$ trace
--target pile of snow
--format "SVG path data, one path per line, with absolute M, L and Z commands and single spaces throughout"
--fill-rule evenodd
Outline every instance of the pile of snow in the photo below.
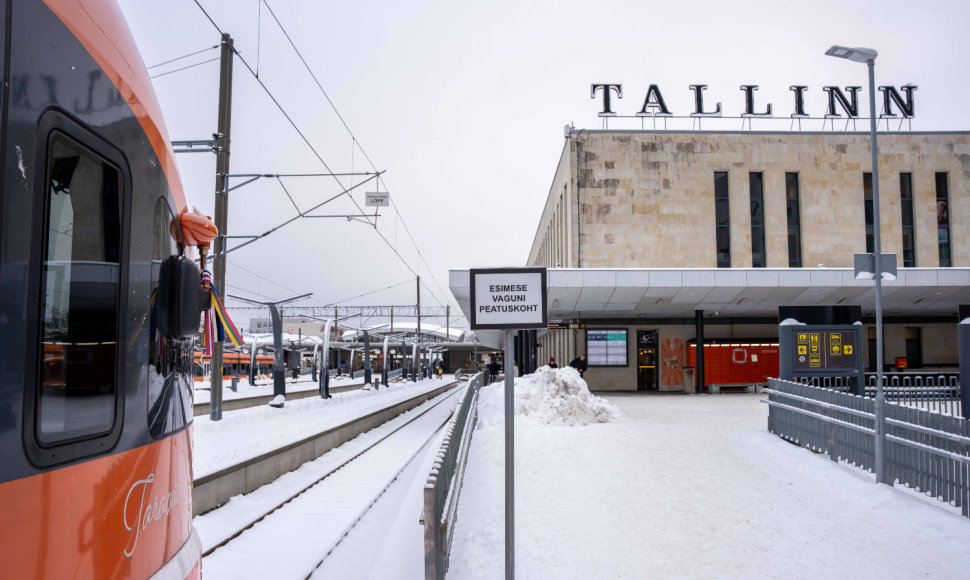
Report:
M 605 423 L 623 417 L 619 409 L 604 399 L 591 394 L 586 383 L 575 369 L 570 367 L 554 369 L 544 365 L 534 373 L 518 379 L 515 385 L 515 413 L 519 415 L 534 417 L 542 423 L 552 425 L 585 425 L 589 423 Z

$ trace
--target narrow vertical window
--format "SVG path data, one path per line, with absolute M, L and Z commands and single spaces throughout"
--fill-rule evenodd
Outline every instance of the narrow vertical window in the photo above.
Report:
M 935 174 L 936 190 L 936 201 L 938 232 L 939 267 L 952 267 L 950 236 L 948 188 L 948 174 L 944 172 L 939 172 Z
M 752 263 L 752 267 L 766 267 L 765 235 L 764 216 L 763 173 L 749 173 L 751 225 Z
M 798 173 L 790 172 L 786 174 L 786 196 L 788 239 L 789 267 L 802 267 L 800 232 L 800 212 L 799 189 Z
M 902 243 L 903 267 L 916 267 L 915 230 L 913 212 L 912 173 L 900 173 L 901 219 L 902 217 Z
M 715 198 L 716 244 L 717 268 L 731 268 L 730 237 L 729 196 L 728 187 L 728 172 L 714 172 Z
M 54 133 L 48 149 L 46 248 L 43 264 L 41 333 L 42 349 L 36 433 L 42 446 L 110 432 L 114 423 L 117 389 L 118 324 L 121 241 L 121 214 L 122 182 L 119 170 L 88 149 L 58 133 Z
M 873 199 L 872 174 L 866 171 L 863 175 L 864 203 L 866 247 L 866 253 L 874 253 L 874 240 Z

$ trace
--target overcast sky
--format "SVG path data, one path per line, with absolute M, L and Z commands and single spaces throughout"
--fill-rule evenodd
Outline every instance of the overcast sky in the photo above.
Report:
M 328 304 L 390 286 L 394 287 L 344 304 L 414 304 L 416 272 L 423 278 L 422 305 L 455 304 L 447 288 L 449 268 L 524 266 L 564 143 L 563 125 L 599 129 L 601 100 L 590 99 L 591 83 L 622 83 L 624 98 L 613 105 L 620 116 L 637 113 L 650 84 L 657 84 L 673 115 L 693 112 L 692 84 L 706 84 L 705 107 L 721 102 L 725 116 L 739 116 L 745 107 L 741 84 L 759 85 L 756 108 L 772 102 L 776 121 L 753 120 L 755 129 L 788 130 L 794 105 L 790 85 L 807 85 L 806 111 L 815 117 L 825 114 L 824 85 L 867 85 L 865 66 L 823 55 L 831 44 L 876 48 L 876 85 L 918 85 L 912 130 L 970 130 L 968 76 L 970 1 L 931 0 L 691 2 L 611 1 L 421 1 L 199 0 L 216 24 L 234 38 L 234 44 L 332 172 L 385 171 L 379 190 L 389 192 L 397 208 L 381 208 L 378 228 L 342 218 L 302 219 L 229 256 L 228 292 L 271 301 L 313 291 L 307 305 Z M 316 173 L 328 171 L 238 58 L 234 67 L 231 173 Z M 160 2 L 120 0 L 148 67 L 217 45 L 220 35 L 192 0 Z M 172 139 L 206 139 L 216 131 L 218 60 L 152 79 Z M 230 193 L 229 235 L 261 234 L 294 216 L 297 211 L 277 180 L 263 179 Z M 215 155 L 193 153 L 176 156 L 189 201 L 211 216 L 214 207 Z M 303 212 L 364 178 L 284 178 L 283 185 Z M 338 118 L 266 7 L 271 8 L 343 118 Z M 218 57 L 215 49 L 149 71 L 154 76 Z M 360 211 L 344 196 L 313 213 L 348 214 Z M 373 181 L 355 190 L 354 199 L 364 208 L 364 192 L 378 191 Z M 614 119 L 610 128 L 639 128 L 640 121 Z M 740 129 L 740 120 L 723 120 L 720 128 Z M 818 121 L 803 123 L 804 129 L 821 129 Z M 249 312 L 238 315 L 247 327 Z M 869 130 L 864 119 L 855 128 Z

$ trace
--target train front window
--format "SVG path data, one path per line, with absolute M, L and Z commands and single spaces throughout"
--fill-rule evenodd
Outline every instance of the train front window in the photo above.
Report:
M 120 171 L 97 155 L 56 132 L 50 140 L 47 176 L 47 217 L 46 254 L 43 262 L 40 378 L 37 435 L 42 445 L 107 433 L 113 426 L 117 388 L 117 368 L 119 289 L 121 247 L 122 177 Z

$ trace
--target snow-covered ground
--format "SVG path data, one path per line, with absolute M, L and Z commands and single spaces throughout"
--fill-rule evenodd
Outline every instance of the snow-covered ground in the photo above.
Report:
M 207 415 L 195 417 L 194 423 L 193 456 L 194 477 L 199 478 L 318 433 L 431 390 L 454 381 L 453 375 L 446 375 L 441 379 L 428 379 L 416 382 L 391 383 L 390 388 L 384 387 L 374 390 L 357 390 L 333 394 L 331 400 L 314 397 L 289 401 L 280 409 L 265 405 L 224 413 L 221 421 L 211 421 Z
M 610 395 L 604 398 L 620 409 L 621 417 L 578 385 L 574 370 L 566 368 L 539 380 L 533 375 L 518 379 L 515 432 L 516 572 L 519 578 L 885 578 L 966 578 L 970 569 L 970 521 L 945 504 L 875 483 L 871 475 L 789 444 L 766 431 L 768 409 L 758 394 L 702 395 Z M 504 441 L 502 383 L 484 387 L 479 404 L 479 420 L 464 481 L 448 577 L 461 580 L 502 578 L 504 571 Z

